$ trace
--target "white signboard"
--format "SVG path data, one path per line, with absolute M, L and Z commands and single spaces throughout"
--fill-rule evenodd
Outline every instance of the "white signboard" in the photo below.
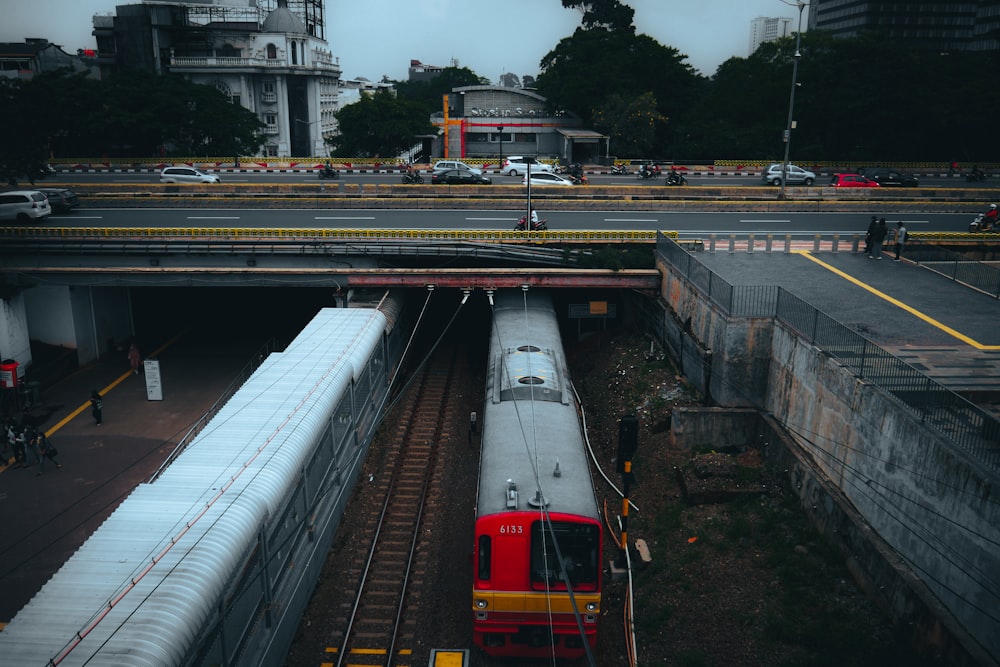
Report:
M 143 366 L 147 395 L 147 400 L 163 400 L 161 379 L 159 363 L 157 359 L 144 359 Z

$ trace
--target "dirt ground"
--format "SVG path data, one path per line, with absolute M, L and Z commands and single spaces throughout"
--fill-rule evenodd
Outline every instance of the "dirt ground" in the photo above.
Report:
M 900 633 L 855 586 L 840 555 L 827 547 L 809 524 L 779 474 L 768 470 L 754 450 L 729 451 L 725 442 L 714 451 L 674 452 L 667 446 L 668 417 L 673 406 L 697 404 L 701 399 L 684 384 L 666 355 L 642 335 L 617 330 L 567 348 L 571 373 L 585 408 L 589 437 L 601 467 L 620 489 L 623 483 L 615 468 L 619 418 L 635 414 L 639 423 L 639 448 L 633 459 L 634 480 L 630 496 L 636 508 L 628 516 L 629 543 L 642 538 L 648 545 L 652 561 L 644 564 L 632 549 L 634 600 L 627 600 L 626 579 L 613 579 L 606 567 L 599 642 L 593 664 L 603 667 L 630 666 L 624 608 L 633 608 L 636 664 L 669 667 L 935 665 L 933 660 L 912 655 Z M 428 516 L 424 533 L 429 539 L 421 548 L 421 585 L 409 607 L 415 649 L 405 664 L 415 667 L 427 666 L 430 649 L 470 649 L 470 667 L 531 667 L 553 664 L 491 659 L 476 651 L 471 642 L 471 530 L 479 450 L 464 421 L 453 426 L 455 436 L 439 477 L 443 501 Z M 335 620 L 335 566 L 356 541 L 346 536 L 338 540 L 287 666 L 315 664 L 329 630 L 322 627 Z M 595 485 L 611 525 L 617 526 L 623 502 L 604 480 L 595 476 Z M 455 398 L 464 404 L 456 413 L 463 416 L 480 408 L 482 395 L 471 392 Z M 610 532 L 606 532 L 606 566 L 621 555 Z M 681 478 L 689 490 L 712 502 L 689 504 L 682 493 Z

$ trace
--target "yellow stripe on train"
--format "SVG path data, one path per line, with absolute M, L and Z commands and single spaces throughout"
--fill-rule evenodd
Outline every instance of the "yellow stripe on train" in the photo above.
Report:
M 568 593 L 559 591 L 550 593 L 540 592 L 500 591 L 474 590 L 473 595 L 473 611 L 509 612 L 535 612 L 574 613 L 573 604 Z M 598 613 L 600 609 L 601 594 L 597 592 L 574 593 L 577 609 L 582 613 Z

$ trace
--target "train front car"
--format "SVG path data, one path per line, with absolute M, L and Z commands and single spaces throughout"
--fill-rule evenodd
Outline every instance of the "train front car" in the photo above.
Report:
M 475 526 L 473 610 L 474 642 L 485 652 L 493 656 L 579 658 L 596 645 L 601 598 L 602 531 L 576 402 L 571 390 L 556 316 L 551 303 L 544 295 L 511 291 L 496 293 L 483 421 L 483 435 Z

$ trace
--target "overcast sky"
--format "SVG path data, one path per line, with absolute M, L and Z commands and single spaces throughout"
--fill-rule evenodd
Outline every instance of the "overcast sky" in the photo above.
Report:
M 343 78 L 363 77 L 377 82 L 384 74 L 395 80 L 405 80 L 411 58 L 435 66 L 448 66 L 453 60 L 496 83 L 502 72 L 537 75 L 539 60 L 580 24 L 581 13 L 563 8 L 560 0 L 326 0 L 326 38 L 335 57 L 339 58 Z M 708 76 L 729 56 L 747 57 L 750 21 L 759 16 L 792 18 L 792 30 L 797 27 L 798 13 L 793 0 L 623 0 L 634 9 L 636 30 L 686 55 L 688 64 Z M 113 14 L 116 5 L 130 3 L 126 0 L 0 0 L 0 42 L 20 42 L 29 37 L 45 37 L 70 53 L 97 46 L 91 34 L 93 14 Z M 803 27 L 809 17 L 807 8 L 803 15 Z

